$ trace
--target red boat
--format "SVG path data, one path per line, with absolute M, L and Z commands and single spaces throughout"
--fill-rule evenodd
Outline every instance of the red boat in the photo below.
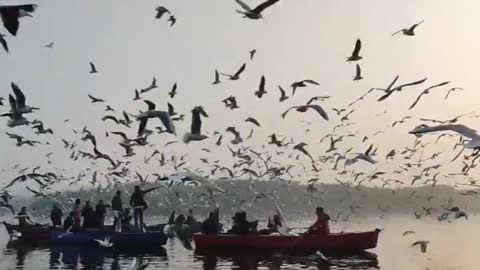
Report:
M 38 225 L 34 225 L 22 226 L 10 224 L 6 222 L 3 222 L 6 229 L 12 240 L 16 239 L 28 241 L 45 241 L 50 239 L 53 234 L 59 233 L 63 231 L 63 228 L 54 228 L 50 226 Z
M 319 235 L 309 234 L 298 236 L 268 235 L 226 235 L 228 234 L 213 235 L 197 234 L 193 235 L 193 240 L 197 249 L 262 249 L 283 250 L 287 249 L 296 250 L 319 250 L 323 252 L 357 252 L 371 249 L 376 247 L 380 230 L 378 229 L 372 231 L 364 232 L 332 233 L 328 235 Z

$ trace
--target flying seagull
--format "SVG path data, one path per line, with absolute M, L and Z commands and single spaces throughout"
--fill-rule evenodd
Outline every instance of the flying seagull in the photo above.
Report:
M 285 111 L 282 115 L 282 118 L 285 118 L 286 114 L 291 110 L 294 109 L 298 112 L 305 112 L 311 109 L 315 110 L 322 118 L 328 121 L 329 119 L 328 115 L 324 109 L 319 105 L 315 104 L 308 104 L 310 105 L 305 105 L 295 106 L 291 107 Z
M 244 71 L 246 67 L 246 63 L 244 63 L 236 72 L 234 75 L 224 74 L 226 73 L 220 73 L 223 75 L 229 77 L 230 80 L 239 80 L 240 78 L 240 76 Z
M 175 84 L 173 85 L 171 91 L 168 93 L 171 98 L 174 98 L 177 93 L 177 83 L 173 83 Z
M 452 92 L 459 90 L 464 90 L 464 88 L 458 87 L 454 87 L 450 89 L 447 91 L 447 93 L 444 98 L 446 100 Z
M 354 51 L 353 50 L 352 55 L 347 58 L 347 62 L 357 61 L 362 59 L 362 56 L 358 55 L 360 54 L 361 46 L 362 46 L 360 38 L 359 40 L 358 38 L 355 44 Z
M 170 15 L 170 11 L 167 8 L 163 6 L 160 6 L 155 9 L 157 13 L 156 14 L 155 18 L 158 19 L 160 19 L 165 13 L 169 13 Z
M 305 149 L 305 146 L 307 146 L 307 143 L 303 142 L 302 142 L 298 144 L 293 147 L 294 150 L 297 150 L 301 152 L 310 158 L 311 161 L 314 162 L 313 158 L 309 152 Z
M 240 0 L 235 0 L 240 6 L 243 10 L 237 10 L 238 13 L 243 14 L 245 18 L 253 19 L 255 20 L 262 19 L 263 17 L 261 13 L 266 9 L 274 4 L 280 0 L 268 0 L 265 2 L 259 5 L 255 8 L 253 9 L 245 3 Z
M 359 160 L 363 160 L 372 164 L 378 163 L 370 156 L 374 154 L 372 152 L 373 148 L 373 145 L 369 145 L 371 146 L 363 153 L 357 153 L 355 157 L 351 159 L 347 159 L 345 162 L 346 167 L 347 166 L 355 163 L 359 161 Z
M 213 85 L 220 84 L 221 82 L 220 78 L 220 74 L 219 74 L 218 70 L 215 70 L 215 79 L 213 83 L 212 83 Z
M 191 129 L 190 133 L 186 133 L 184 136 L 183 140 L 185 143 L 189 143 L 191 141 L 200 141 L 208 138 L 208 136 L 201 134 L 201 128 L 202 122 L 201 117 L 208 117 L 208 115 L 201 106 L 196 106 L 192 111 L 192 116 Z
M 15 108 L 12 107 L 11 110 L 12 113 L 16 112 L 21 113 L 31 113 L 35 110 L 39 110 L 39 108 L 33 107 L 26 105 L 26 98 L 24 94 L 15 82 L 11 82 L 11 87 L 15 95 L 15 100 L 10 94 L 10 103 L 14 102 L 15 104 Z
M 295 82 L 291 84 L 292 90 L 292 97 L 295 93 L 297 88 L 300 87 L 306 87 L 308 83 L 309 84 L 316 85 L 318 86 L 320 84 L 314 80 L 310 79 L 306 79 L 304 80 Z
M 411 246 L 412 247 L 416 246 L 420 246 L 422 253 L 425 253 L 427 250 L 427 245 L 431 242 L 427 241 L 418 241 L 414 242 Z
M 97 98 L 89 94 L 88 96 L 91 100 L 91 103 L 95 103 L 104 102 L 104 100 L 99 98 Z
M 280 86 L 278 86 L 279 90 L 281 95 L 279 99 L 279 102 L 282 102 L 286 100 L 287 99 L 289 98 L 286 95 L 286 93 L 284 89 Z
M 422 97 L 423 96 L 429 94 L 431 89 L 432 89 L 446 85 L 450 83 L 449 81 L 446 81 L 433 86 L 429 87 L 421 92 L 421 93 L 414 102 L 409 108 L 409 110 L 413 109 L 418 103 Z
M 428 79 L 426 78 L 416 81 L 409 83 L 403 84 L 399 86 L 395 87 L 393 87 L 397 80 L 398 80 L 399 76 L 397 75 L 394 80 L 387 88 L 388 89 L 384 89 L 385 93 L 384 95 L 380 97 L 377 101 L 382 101 L 386 99 L 390 96 L 395 92 L 399 92 L 403 90 L 403 88 L 409 86 L 413 86 L 418 85 L 423 83 Z
M 363 78 L 361 74 L 361 68 L 359 64 L 357 64 L 356 67 L 356 74 L 354 78 L 352 79 L 355 81 L 362 80 Z
M 246 122 L 250 122 L 255 125 L 259 127 L 261 127 L 260 123 L 254 118 L 253 117 L 249 117 L 244 121 Z
M 393 36 L 399 33 L 403 33 L 403 35 L 410 36 L 414 36 L 415 34 L 415 32 L 414 32 L 416 28 L 417 27 L 424 22 L 423 20 L 413 25 L 409 28 L 405 28 L 398 31 L 392 34 L 392 36 Z
M 156 107 L 154 103 L 150 101 L 146 100 L 143 101 L 148 105 L 148 111 L 144 112 L 137 116 L 137 118 L 140 122 L 138 130 L 138 137 L 141 137 L 145 131 L 147 123 L 148 123 L 148 119 L 153 118 L 159 118 L 165 127 L 168 133 L 175 134 L 175 128 L 171 119 L 168 113 L 169 112 L 155 110 Z
M 226 127 L 226 131 L 232 133 L 234 135 L 234 139 L 232 140 L 231 141 L 232 144 L 238 144 L 242 142 L 243 142 L 243 138 L 241 137 L 240 132 L 237 131 L 235 127 L 228 127 L 227 129 Z
M 89 62 L 90 66 L 90 72 L 89 72 L 90 74 L 97 73 L 99 72 L 97 71 L 96 67 L 93 62 Z
M 45 45 L 44 47 L 47 48 L 51 48 L 49 49 L 53 48 L 53 47 L 55 43 L 53 42 L 50 43 Z
M 34 12 L 37 5 L 33 4 L 29 4 L 25 5 L 12 5 L 0 6 L 0 16 L 2 20 L 4 26 L 8 31 L 8 32 L 14 36 L 16 36 L 19 26 L 19 18 L 24 17 L 32 17 L 30 13 Z
M 170 15 L 169 19 L 167 20 L 170 22 L 170 26 L 171 28 L 174 24 L 175 26 L 175 24 L 177 20 L 175 16 L 174 15 Z
M 255 94 L 258 98 L 262 98 L 263 95 L 267 93 L 265 89 L 265 76 L 262 75 L 258 90 L 255 93 Z
M 254 50 L 249 51 L 250 56 L 250 60 L 254 60 L 253 59 L 256 53 L 256 49 L 252 49 Z
M 9 52 L 9 49 L 7 41 L 5 39 L 5 35 L 4 35 L 0 33 L 0 43 L 6 52 Z
M 440 131 L 452 131 L 460 134 L 470 139 L 470 141 L 465 144 L 464 143 L 464 147 L 471 149 L 475 149 L 480 147 L 480 135 L 474 130 L 464 125 L 454 124 L 450 125 L 441 125 L 429 127 L 424 125 L 416 128 L 408 133 L 418 135 L 425 133 L 435 132 Z

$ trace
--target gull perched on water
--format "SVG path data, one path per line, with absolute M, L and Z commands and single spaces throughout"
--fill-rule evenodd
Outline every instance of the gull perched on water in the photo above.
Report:
M 409 28 L 405 28 L 398 31 L 392 34 L 392 36 L 393 36 L 399 33 L 403 33 L 403 35 L 410 36 L 414 36 L 415 34 L 415 32 L 414 32 L 416 28 L 417 27 L 424 22 L 423 20 L 413 25 Z
M 196 106 L 192 111 L 192 116 L 191 129 L 190 133 L 186 133 L 184 136 L 183 140 L 185 143 L 189 143 L 191 141 L 200 141 L 208 138 L 209 137 L 201 133 L 201 126 L 202 124 L 201 117 L 208 117 L 208 114 L 202 109 L 204 108 L 200 106 Z
M 175 134 L 175 128 L 171 119 L 168 112 L 155 110 L 156 107 L 154 103 L 150 101 L 146 100 L 143 101 L 148 105 L 148 111 L 144 112 L 137 116 L 136 117 L 140 122 L 140 123 L 138 131 L 138 136 L 140 137 L 145 131 L 148 120 L 148 119 L 153 118 L 159 118 L 166 129 L 169 133 Z
M 440 131 L 452 131 L 460 134 L 470 139 L 471 140 L 462 146 L 471 149 L 475 149 L 480 148 L 480 135 L 474 130 L 464 125 L 454 124 L 450 125 L 441 125 L 429 127 L 424 125 L 416 128 L 408 133 L 418 135 L 425 133 Z
M 360 52 L 362 44 L 360 39 L 357 39 L 354 49 L 351 55 L 347 58 L 347 62 L 357 61 L 362 59 L 362 56 L 360 56 Z
M 113 246 L 113 243 L 111 241 L 111 237 L 106 237 L 102 240 L 96 239 L 93 240 L 98 243 L 100 247 L 102 247 L 109 248 Z
M 423 254 L 424 253 L 427 251 L 427 245 L 431 243 L 428 241 L 418 241 L 414 242 L 411 246 L 412 247 L 417 246 L 419 245 Z
M 257 20 L 258 19 L 262 19 L 263 17 L 261 13 L 266 9 L 274 4 L 280 0 L 268 0 L 259 5 L 255 8 L 253 9 L 245 3 L 240 0 L 235 0 L 240 6 L 243 10 L 244 11 L 238 10 L 237 11 L 237 12 L 244 15 L 244 17 L 251 19 Z
M 8 31 L 8 32 L 14 36 L 16 36 L 19 26 L 19 18 L 24 17 L 32 17 L 30 13 L 34 12 L 37 5 L 33 4 L 29 4 L 25 5 L 10 5 L 0 6 L 0 16 L 2 20 L 4 26 Z

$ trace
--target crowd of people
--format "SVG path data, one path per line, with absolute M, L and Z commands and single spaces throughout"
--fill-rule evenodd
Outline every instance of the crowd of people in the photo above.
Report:
M 135 186 L 134 191 L 130 198 L 130 208 L 123 205 L 121 190 L 117 190 L 110 204 L 105 204 L 101 199 L 93 208 L 90 201 L 85 201 L 83 207 L 80 199 L 76 199 L 72 210 L 62 222 L 63 212 L 58 206 L 54 204 L 50 213 L 51 222 L 53 227 L 62 227 L 66 231 L 85 229 L 103 229 L 108 207 L 112 210 L 114 215 L 113 230 L 120 232 L 126 230 L 145 231 L 143 212 L 149 207 L 144 196 L 156 188 L 142 190 L 139 186 Z M 234 214 L 232 218 L 232 227 L 225 233 L 239 235 L 253 234 L 268 235 L 274 233 L 285 233 L 285 227 L 279 213 L 268 218 L 267 228 L 258 230 L 258 220 L 252 221 L 247 221 L 247 214 L 244 210 Z M 324 211 L 322 207 L 316 207 L 316 213 L 317 219 L 314 224 L 307 229 L 306 234 L 316 234 L 325 235 L 330 233 L 329 224 L 330 217 Z M 218 234 L 223 232 L 223 226 L 220 222 L 220 217 L 218 208 L 209 213 L 208 217 L 201 223 L 201 231 L 205 234 Z M 178 230 L 184 225 L 192 225 L 197 223 L 193 216 L 192 210 L 190 210 L 188 216 L 180 215 L 175 218 L 175 211 L 170 215 L 168 223 Z M 23 207 L 17 216 L 20 226 L 28 225 L 33 223 L 28 216 L 26 207 Z M 133 217 L 130 209 L 133 208 Z M 132 227 L 132 218 L 134 222 Z

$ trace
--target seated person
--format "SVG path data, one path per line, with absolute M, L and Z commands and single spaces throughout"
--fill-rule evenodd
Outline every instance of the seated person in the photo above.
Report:
M 218 222 L 216 219 L 216 213 L 214 212 L 210 212 L 208 217 L 202 224 L 202 232 L 205 234 L 215 234 L 219 233 L 219 227 L 220 227 Z
M 232 219 L 233 219 L 233 224 L 232 229 L 228 231 L 228 233 L 242 235 L 254 232 L 257 232 L 258 221 L 251 222 L 247 221 L 247 215 L 245 211 L 241 211 L 243 212 L 237 212 Z
M 316 234 L 320 234 L 324 235 L 330 233 L 329 224 L 330 217 L 324 211 L 322 207 L 317 207 L 316 210 L 317 219 L 315 223 L 311 226 L 307 232 L 307 233 Z

